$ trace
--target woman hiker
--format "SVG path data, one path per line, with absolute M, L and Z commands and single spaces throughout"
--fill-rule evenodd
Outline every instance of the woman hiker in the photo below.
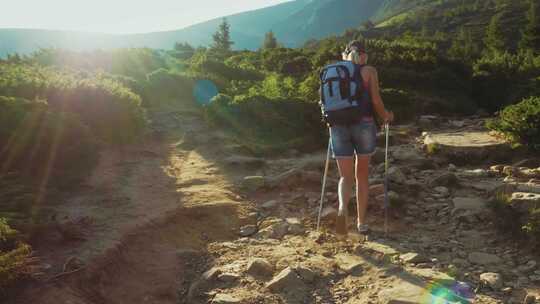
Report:
M 356 40 L 349 43 L 343 53 L 343 60 L 353 62 L 361 73 L 364 89 L 368 94 L 371 105 L 367 115 L 360 117 L 357 122 L 347 125 L 331 125 L 330 130 L 331 147 L 338 166 L 340 177 L 338 189 L 339 201 L 339 207 L 336 231 L 340 234 L 347 234 L 347 216 L 348 204 L 350 200 L 355 179 L 356 179 L 357 223 L 358 232 L 365 235 L 370 231 L 366 221 L 366 212 L 368 204 L 368 193 L 369 187 L 368 180 L 369 166 L 371 155 L 375 152 L 376 144 L 376 122 L 373 114 L 376 113 L 385 124 L 394 121 L 394 113 L 386 110 L 379 92 L 379 83 L 377 71 L 374 67 L 367 65 L 368 57 L 364 43 Z

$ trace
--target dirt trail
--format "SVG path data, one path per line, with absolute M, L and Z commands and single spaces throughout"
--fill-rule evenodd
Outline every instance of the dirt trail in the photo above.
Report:
M 247 206 L 231 189 L 231 183 L 212 158 L 218 154 L 212 131 L 206 127 L 199 117 L 185 111 L 172 114 L 177 129 L 166 141 L 151 140 L 137 146 L 115 151 L 106 151 L 103 155 L 100 164 L 82 190 L 50 211 L 61 223 L 62 230 L 85 231 L 85 240 L 81 242 L 67 242 L 58 231 L 45 231 L 35 246 L 46 264 L 50 265 L 45 282 L 30 288 L 18 299 L 18 303 L 179 303 L 182 286 L 189 283 L 197 273 L 197 264 L 204 268 L 207 257 L 206 244 L 211 241 L 228 240 L 233 238 L 241 224 L 246 224 Z M 74 266 L 63 264 L 67 261 L 77 261 L 82 270 L 53 279 L 55 274 Z
M 389 237 L 382 234 L 381 184 L 384 168 L 380 150 L 374 155 L 370 182 L 372 187 L 368 222 L 375 232 L 368 242 L 354 232 L 355 218 L 351 217 L 349 239 L 337 239 L 333 232 L 337 198 L 337 169 L 331 169 L 322 232 L 314 231 L 324 153 L 277 159 L 261 159 L 238 155 L 223 144 L 231 142 L 223 134 L 206 126 L 197 109 L 184 109 L 153 114 L 154 126 L 173 131 L 165 139 L 157 140 L 159 132 L 148 141 L 133 147 L 104 153 L 100 164 L 83 189 L 49 211 L 62 223 L 55 230 L 45 231 L 35 246 L 46 263 L 50 264 L 45 281 L 28 288 L 15 303 L 71 303 L 76 304 L 171 303 L 268 303 L 272 304 L 335 303 L 359 304 L 372 303 L 522 303 L 527 293 L 538 296 L 540 276 L 536 254 L 527 251 L 495 230 L 496 217 L 484 205 L 497 187 L 504 183 L 503 176 L 486 168 L 474 169 L 451 165 L 445 157 L 432 157 L 419 151 L 415 145 L 414 126 L 403 126 L 391 149 L 391 199 L 399 208 L 393 208 Z M 86 232 L 85 241 L 67 241 L 66 236 L 70 230 Z M 243 196 L 236 189 L 240 182 L 252 189 Z M 252 178 L 248 184 L 243 176 L 256 174 L 266 175 Z M 52 278 L 63 271 L 69 272 L 56 279 Z

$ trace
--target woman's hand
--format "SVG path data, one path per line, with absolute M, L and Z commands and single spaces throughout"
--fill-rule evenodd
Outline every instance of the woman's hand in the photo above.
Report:
M 383 119 L 384 123 L 389 123 L 393 122 L 394 118 L 394 113 L 391 111 L 385 111 L 385 117 Z

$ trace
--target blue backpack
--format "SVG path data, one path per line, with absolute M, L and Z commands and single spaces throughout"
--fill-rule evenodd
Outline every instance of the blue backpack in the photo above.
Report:
M 364 117 L 372 115 L 372 105 L 368 90 L 364 90 L 361 72 L 362 66 L 349 61 L 341 61 L 325 66 L 320 73 L 320 103 L 324 121 L 331 126 L 334 125 L 349 125 L 358 122 Z

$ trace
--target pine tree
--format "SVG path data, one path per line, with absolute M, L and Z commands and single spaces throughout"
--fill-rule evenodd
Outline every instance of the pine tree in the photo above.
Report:
M 519 48 L 525 50 L 532 50 L 536 53 L 540 53 L 540 4 L 535 0 L 530 0 L 530 7 L 527 13 L 527 24 L 522 32 L 522 36 L 519 44 Z
M 235 43 L 231 41 L 230 32 L 230 26 L 226 18 L 223 18 L 223 20 L 218 29 L 216 33 L 214 33 L 213 38 L 214 42 L 212 46 L 213 49 L 220 51 L 228 52 L 231 51 L 231 47 Z
M 266 32 L 263 44 L 263 48 L 266 49 L 271 49 L 276 48 L 278 47 L 278 43 L 273 31 Z
M 486 47 L 487 52 L 492 53 L 497 53 L 505 51 L 506 43 L 505 33 L 504 35 L 501 19 L 502 19 L 502 14 L 497 14 L 492 17 L 489 25 L 486 31 L 486 36 L 484 39 L 484 43 Z

